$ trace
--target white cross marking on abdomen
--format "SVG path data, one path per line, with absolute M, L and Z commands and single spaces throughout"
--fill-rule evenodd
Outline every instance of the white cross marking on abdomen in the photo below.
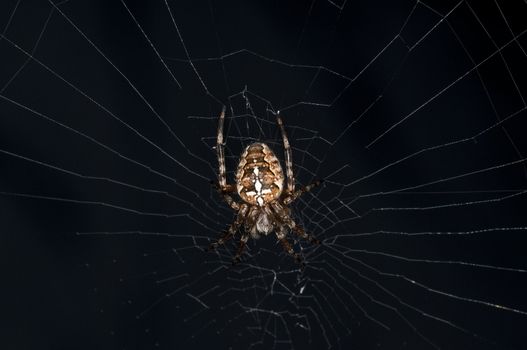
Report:
M 257 198 L 257 202 L 261 207 L 264 203 L 262 188 L 263 185 L 262 184 L 260 181 L 259 176 L 259 169 L 258 167 L 254 167 L 253 172 L 255 176 L 255 180 L 254 181 Z

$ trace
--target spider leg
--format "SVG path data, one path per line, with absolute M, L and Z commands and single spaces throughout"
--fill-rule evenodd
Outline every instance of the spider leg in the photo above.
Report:
M 232 238 L 242 224 L 247 213 L 248 209 L 248 205 L 244 204 L 241 207 L 235 220 L 224 233 L 216 242 L 210 244 L 208 251 L 211 251 L 216 249 L 227 241 Z
M 229 193 L 231 193 L 235 191 L 235 189 L 234 185 L 228 185 L 223 189 L 216 183 L 213 181 L 211 181 L 211 184 L 223 198 L 226 203 L 233 209 L 235 210 L 239 210 L 240 208 L 240 203 L 236 202 Z
M 228 205 L 235 210 L 240 210 L 240 205 L 228 194 L 236 191 L 235 185 L 228 185 L 226 181 L 226 171 L 224 149 L 224 136 L 223 134 L 226 108 L 227 107 L 223 106 L 219 119 L 217 134 L 216 151 L 219 165 L 219 169 L 218 178 L 219 183 L 218 185 L 213 182 L 211 182 L 222 196 Z
M 305 193 L 306 193 L 310 192 L 313 188 L 317 187 L 324 181 L 322 180 L 317 180 L 312 183 L 297 190 L 293 193 L 289 195 L 285 196 L 284 200 L 283 198 L 283 204 L 288 205 L 294 201 L 299 197 Z
M 298 236 L 306 240 L 307 240 L 313 244 L 321 244 L 320 240 L 317 239 L 313 236 L 309 234 L 300 226 L 296 224 L 289 214 L 290 212 L 287 207 L 280 205 L 277 201 L 271 204 L 274 211 L 276 219 L 288 227 Z
M 226 171 L 224 149 L 224 141 L 223 137 L 224 137 L 223 133 L 225 116 L 226 107 L 223 106 L 219 119 L 217 134 L 216 150 L 219 166 L 219 173 L 218 175 L 219 185 L 222 190 L 226 188 Z
M 235 265 L 240 262 L 240 259 L 243 252 L 246 246 L 247 240 L 248 242 L 249 236 L 247 235 L 243 235 L 240 240 L 239 246 L 236 254 L 232 261 L 232 264 Z
M 292 151 L 290 145 L 279 111 L 276 115 L 278 125 L 280 129 L 282 136 L 284 146 L 285 160 L 286 171 L 287 179 L 287 189 L 290 194 L 294 193 L 295 189 L 295 183 L 293 171 L 292 155 Z
M 316 245 L 320 245 L 321 243 L 321 241 L 316 238 L 312 235 L 307 233 L 304 229 L 304 228 L 298 225 L 293 226 L 291 229 L 295 234 L 311 243 Z
M 284 226 L 282 226 L 279 231 L 280 232 L 276 232 L 276 235 L 283 248 L 285 252 L 294 258 L 297 263 L 304 265 L 301 255 L 295 252 L 292 246 L 286 237 L 286 230 Z

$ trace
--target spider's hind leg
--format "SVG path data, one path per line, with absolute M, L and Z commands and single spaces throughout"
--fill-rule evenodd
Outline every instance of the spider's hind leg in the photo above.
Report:
M 225 231 L 217 241 L 210 244 L 206 251 L 212 251 L 216 250 L 219 246 L 224 244 L 234 236 L 234 234 L 231 229 L 232 225 L 231 225 L 228 230 Z
M 322 244 L 321 243 L 321 241 L 316 238 L 312 235 L 307 233 L 301 226 L 297 225 L 295 225 L 292 229 L 293 232 L 300 237 L 308 241 L 313 244 L 318 245 Z
M 243 235 L 240 240 L 239 246 L 236 254 L 232 261 L 232 264 L 235 265 L 240 262 L 241 258 L 241 256 L 246 246 L 247 240 L 248 242 L 249 236 L 247 235 Z
M 291 231 L 301 238 L 302 238 L 312 243 L 318 245 L 322 242 L 316 238 L 312 235 L 307 233 L 302 226 L 296 224 L 289 214 L 289 210 L 285 210 L 282 206 L 275 204 L 273 207 L 281 222 L 291 229 Z M 281 232 L 281 234 L 285 236 L 286 232 Z M 278 237 L 278 232 L 277 235 Z
M 287 240 L 286 235 L 286 231 L 284 227 L 283 227 L 278 231 L 280 232 L 276 232 L 276 235 L 283 248 L 286 253 L 294 258 L 297 263 L 302 265 L 302 268 L 304 265 L 303 259 L 300 254 L 295 252 L 290 242 Z
M 235 221 L 231 224 L 227 230 L 217 241 L 210 244 L 208 250 L 209 251 L 217 249 L 217 247 L 223 244 L 234 236 L 242 224 L 249 208 L 247 204 L 242 204 L 239 210 Z

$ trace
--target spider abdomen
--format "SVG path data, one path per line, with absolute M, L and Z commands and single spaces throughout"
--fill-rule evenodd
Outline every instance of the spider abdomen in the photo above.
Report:
M 279 198 L 282 192 L 284 179 L 284 175 L 279 160 L 271 149 L 264 143 L 253 143 L 246 147 L 240 158 L 236 173 L 236 181 L 237 191 L 241 198 L 249 204 L 254 205 L 263 206 Z

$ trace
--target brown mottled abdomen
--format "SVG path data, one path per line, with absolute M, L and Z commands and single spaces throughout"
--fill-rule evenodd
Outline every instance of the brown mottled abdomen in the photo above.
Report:
M 238 193 L 243 200 L 249 204 L 262 206 L 279 198 L 283 188 L 284 176 L 279 160 L 270 148 L 265 143 L 254 143 L 246 147 L 242 154 L 240 160 L 236 173 L 236 184 Z

